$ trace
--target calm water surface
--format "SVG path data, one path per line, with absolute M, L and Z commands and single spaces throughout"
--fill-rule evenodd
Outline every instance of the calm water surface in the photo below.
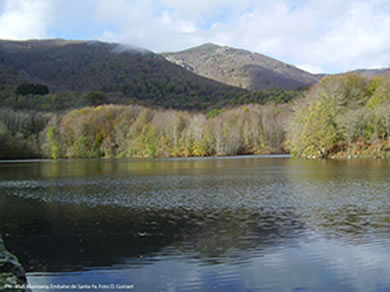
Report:
M 87 160 L 6 162 L 0 163 L 0 230 L 9 249 L 19 257 L 27 272 L 29 284 L 36 287 L 35 291 L 46 291 L 45 287 L 51 285 L 76 285 L 73 291 L 138 291 L 390 291 L 390 161 L 314 161 L 294 160 L 283 157 L 243 157 L 236 158 L 141 160 Z M 51 286 L 50 291 L 70 291 L 70 289 L 55 289 Z

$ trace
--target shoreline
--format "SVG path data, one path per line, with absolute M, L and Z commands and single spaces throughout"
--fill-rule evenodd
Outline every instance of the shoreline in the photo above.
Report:
M 243 155 L 219 156 L 193 156 L 185 157 L 181 156 L 175 157 L 159 157 L 141 158 L 137 157 L 129 158 L 119 158 L 121 157 L 113 158 L 103 158 L 105 157 L 97 158 L 61 158 L 57 159 L 41 158 L 25 159 L 27 158 L 15 159 L 0 159 L 0 163 L 14 163 L 37 162 L 44 162 L 61 161 L 84 160 L 102 160 L 100 161 L 109 160 L 131 160 L 135 161 L 168 160 L 196 160 L 219 159 L 230 159 L 253 158 L 292 158 L 291 154 L 255 154 L 251 155 L 245 154 Z

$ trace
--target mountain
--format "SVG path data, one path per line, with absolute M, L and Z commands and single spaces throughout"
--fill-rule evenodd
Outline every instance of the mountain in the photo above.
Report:
M 348 72 L 349 73 L 356 73 L 360 74 L 365 77 L 370 78 L 380 75 L 389 75 L 390 73 L 390 68 L 384 68 L 380 69 L 360 69 Z
M 200 46 L 177 52 L 161 53 L 167 60 L 202 76 L 230 85 L 252 90 L 261 90 L 271 88 L 294 89 L 311 85 L 319 81 L 320 77 L 297 68 L 293 66 L 263 55 L 258 53 L 254 53 L 242 49 L 238 49 L 208 43 Z
M 47 85 L 51 93 L 60 96 L 72 93 L 84 94 L 93 91 L 101 91 L 108 97 L 104 102 L 123 103 L 134 101 L 149 105 L 187 109 L 204 109 L 219 103 L 223 104 L 232 98 L 246 94 L 247 91 L 236 87 L 230 86 L 202 77 L 169 62 L 159 55 L 145 49 L 104 42 L 92 41 L 72 41 L 61 39 L 14 41 L 0 40 L 0 99 L 4 100 L 15 94 L 15 87 L 24 82 Z

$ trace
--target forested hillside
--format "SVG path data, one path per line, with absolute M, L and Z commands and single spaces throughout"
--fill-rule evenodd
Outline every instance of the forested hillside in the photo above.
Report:
M 286 107 L 282 105 L 300 95 L 299 91 L 289 91 L 276 88 L 263 91 L 250 91 L 222 84 L 197 75 L 167 61 L 162 57 L 146 50 L 99 42 L 67 41 L 58 39 L 34 41 L 0 41 L 0 158 L 59 157 L 149 157 L 223 155 L 250 153 L 279 153 L 284 151 L 284 130 Z M 239 109 L 238 105 L 253 104 Z M 280 104 L 262 106 L 267 103 Z
M 76 109 L 62 113 L 55 113 L 32 111 L 17 111 L 7 108 L 0 109 L 0 158 L 15 158 L 38 157 L 64 158 L 133 157 L 166 157 L 227 155 L 263 153 L 290 153 L 297 157 L 314 158 L 390 158 L 390 76 L 378 76 L 370 80 L 356 73 L 348 75 L 327 77 L 290 103 L 280 104 L 270 103 L 266 105 L 249 104 L 230 109 L 215 109 L 206 113 L 148 108 L 136 105 L 105 105 Z
M 326 77 L 306 93 L 305 97 L 295 101 L 295 115 L 289 126 L 289 143 L 293 155 L 300 157 L 321 158 L 390 157 L 390 76 L 379 76 L 369 79 L 358 74 L 343 75 Z
M 295 157 L 319 158 L 390 157 L 390 77 L 385 70 L 374 71 L 379 75 L 370 78 L 357 73 L 324 77 L 319 83 L 303 91 L 292 91 L 275 88 L 266 90 L 250 91 L 225 85 L 196 75 L 148 51 L 106 43 L 56 40 L 18 42 L 0 41 L 0 158 L 48 157 L 53 158 L 130 157 L 158 157 L 201 156 L 291 152 Z
M 193 109 L 200 110 L 209 108 L 216 105 L 222 106 L 232 99 L 249 93 L 242 89 L 225 85 L 197 75 L 167 61 L 162 57 L 149 51 L 110 43 L 77 41 L 57 40 L 7 41 L 0 41 L 0 106 L 12 107 L 16 109 L 27 108 L 37 110 L 60 110 L 68 108 L 109 103 L 128 104 L 132 103 L 181 109 Z M 39 84 L 48 87 L 50 94 L 32 94 L 21 95 L 15 93 L 15 88 L 24 83 Z

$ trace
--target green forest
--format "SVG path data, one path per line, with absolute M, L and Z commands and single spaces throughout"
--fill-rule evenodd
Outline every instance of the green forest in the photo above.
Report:
M 73 110 L 61 115 L 49 113 L 25 112 L 6 110 L 1 111 L 0 132 L 2 158 L 29 157 L 65 158 L 160 157 L 227 155 L 265 153 L 278 153 L 283 152 L 284 131 L 282 126 L 287 111 L 283 106 L 267 105 L 256 105 L 244 106 L 229 110 L 214 110 L 206 114 L 162 109 L 157 110 L 135 105 L 104 105 L 95 107 L 87 107 Z
M 58 158 L 167 157 L 209 156 L 249 154 L 290 153 L 294 156 L 314 159 L 333 158 L 388 158 L 390 151 L 390 76 L 379 76 L 369 79 L 357 74 L 327 76 L 319 83 L 299 94 L 293 94 L 275 90 L 274 94 L 262 92 L 233 99 L 226 107 L 217 107 L 208 111 L 188 111 L 147 107 L 135 104 L 120 105 L 107 104 L 111 97 L 101 92 L 93 92 L 82 94 L 75 94 L 70 103 L 51 93 L 42 95 L 32 94 L 12 94 L 12 98 L 4 99 L 0 112 L 0 155 L 1 159 L 39 157 Z M 264 96 L 271 99 L 264 105 Z M 255 96 L 263 96 L 258 101 Z
M 326 77 L 307 91 L 303 97 L 297 99 L 290 105 L 294 114 L 287 128 L 288 137 L 286 142 L 293 156 L 311 158 L 389 158 L 390 148 L 390 76 L 377 76 L 371 79 L 366 78 L 358 74 L 339 75 Z

